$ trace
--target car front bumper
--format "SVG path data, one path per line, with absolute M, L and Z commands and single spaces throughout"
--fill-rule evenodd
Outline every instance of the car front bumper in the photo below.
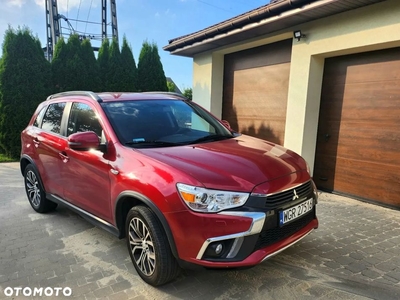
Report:
M 277 213 L 256 212 L 252 211 L 226 211 L 216 214 L 207 215 L 189 212 L 181 212 L 168 219 L 174 224 L 175 240 L 180 259 L 189 263 L 212 268 L 226 268 L 254 266 L 286 249 L 301 240 L 319 226 L 317 221 L 315 205 L 313 210 L 290 224 L 279 226 Z M 214 253 L 219 243 L 223 249 L 219 256 Z

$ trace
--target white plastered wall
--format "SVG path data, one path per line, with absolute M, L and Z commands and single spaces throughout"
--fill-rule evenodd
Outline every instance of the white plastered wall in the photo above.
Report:
M 288 98 L 284 146 L 293 150 L 304 157 L 313 170 L 318 125 L 320 98 L 324 64 L 324 58 L 400 46 L 400 0 L 391 0 L 376 4 L 308 23 L 278 33 L 232 45 L 228 45 L 215 51 L 194 56 L 193 99 L 218 117 L 222 115 L 223 69 L 224 55 L 230 53 L 271 43 L 291 37 L 294 29 L 301 29 L 307 37 L 299 42 L 294 39 L 293 43 Z

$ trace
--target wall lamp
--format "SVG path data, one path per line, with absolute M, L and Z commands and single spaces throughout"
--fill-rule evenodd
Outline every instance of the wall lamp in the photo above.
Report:
M 307 36 L 304 34 L 302 34 L 301 30 L 297 30 L 293 32 L 294 38 L 296 38 L 298 42 L 299 41 L 300 41 L 301 38 L 305 38 Z

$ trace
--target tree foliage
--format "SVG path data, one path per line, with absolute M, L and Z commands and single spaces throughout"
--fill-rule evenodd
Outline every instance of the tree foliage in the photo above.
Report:
M 168 92 L 175 92 L 176 87 L 174 83 L 171 81 L 167 81 L 167 84 Z
M 52 74 L 53 92 L 57 93 L 66 90 L 66 76 L 65 71 L 66 65 L 67 51 L 67 47 L 65 42 L 63 38 L 60 38 L 56 44 L 54 49 L 54 53 L 53 58 L 51 64 Z
M 10 27 L 6 31 L 2 49 L 3 55 L 0 61 L 0 152 L 10 157 L 16 158 L 19 156 L 21 148 L 20 141 L 20 133 L 27 125 L 38 104 L 44 100 L 51 92 L 51 68 L 45 57 L 39 41 L 27 28 L 19 28 L 15 30 Z
M 56 43 L 54 55 L 51 65 L 52 67 L 54 92 L 61 92 L 71 90 L 98 90 L 100 85 L 99 80 L 99 74 L 97 62 L 89 39 L 85 39 L 81 41 L 78 35 L 71 35 L 66 44 L 62 38 Z
M 65 70 L 66 85 L 65 88 L 67 91 L 72 90 L 85 90 L 85 83 L 88 78 L 87 72 L 82 56 L 81 41 L 78 35 L 74 34 L 69 37 L 66 49 L 67 49 Z
M 122 66 L 120 79 L 121 81 L 121 87 L 120 92 L 132 92 L 137 91 L 138 86 L 137 77 L 137 69 L 135 61 L 132 50 L 127 41 L 124 35 L 121 51 L 121 62 Z
M 159 54 L 158 53 L 158 48 L 156 44 L 150 44 L 149 42 L 145 41 L 142 46 L 139 58 L 138 69 L 139 86 L 139 90 L 143 92 L 150 91 L 168 91 L 168 89 L 165 75 Z
M 192 88 L 184 88 L 183 93 L 184 96 L 190 100 L 192 100 Z
M 100 91 L 107 91 L 108 87 L 107 72 L 109 68 L 109 60 L 110 54 L 109 43 L 108 39 L 104 39 L 98 53 L 98 58 L 97 60 L 99 69 L 100 85 Z
M 85 90 L 95 91 L 99 91 L 100 85 L 99 68 L 97 62 L 91 43 L 89 39 L 85 39 L 81 44 L 81 55 L 82 59 L 86 72 L 86 77 L 84 87 Z
M 121 74 L 124 67 L 123 66 L 121 60 L 121 54 L 119 48 L 118 41 L 114 38 L 111 43 L 109 54 L 108 68 L 107 73 L 107 87 L 108 91 L 112 91 L 117 92 L 121 91 L 122 86 L 121 81 L 126 79 L 122 78 L 121 79 Z

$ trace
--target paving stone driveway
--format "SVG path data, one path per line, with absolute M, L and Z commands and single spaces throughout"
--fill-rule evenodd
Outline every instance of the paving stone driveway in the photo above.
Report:
M 325 193 L 321 194 L 318 209 L 320 228 L 296 245 L 254 268 L 243 270 L 220 270 L 184 271 L 176 281 L 159 288 L 154 288 L 145 284 L 135 272 L 127 252 L 124 240 L 120 240 L 97 228 L 65 208 L 59 208 L 53 213 L 42 215 L 34 212 L 27 201 L 23 186 L 23 180 L 17 163 L 7 163 L 0 166 L 0 299 L 19 299 L 40 298 L 19 296 L 7 297 L 5 292 L 7 288 L 69 287 L 72 291 L 72 297 L 80 299 L 284 299 L 400 299 L 400 212 Z

